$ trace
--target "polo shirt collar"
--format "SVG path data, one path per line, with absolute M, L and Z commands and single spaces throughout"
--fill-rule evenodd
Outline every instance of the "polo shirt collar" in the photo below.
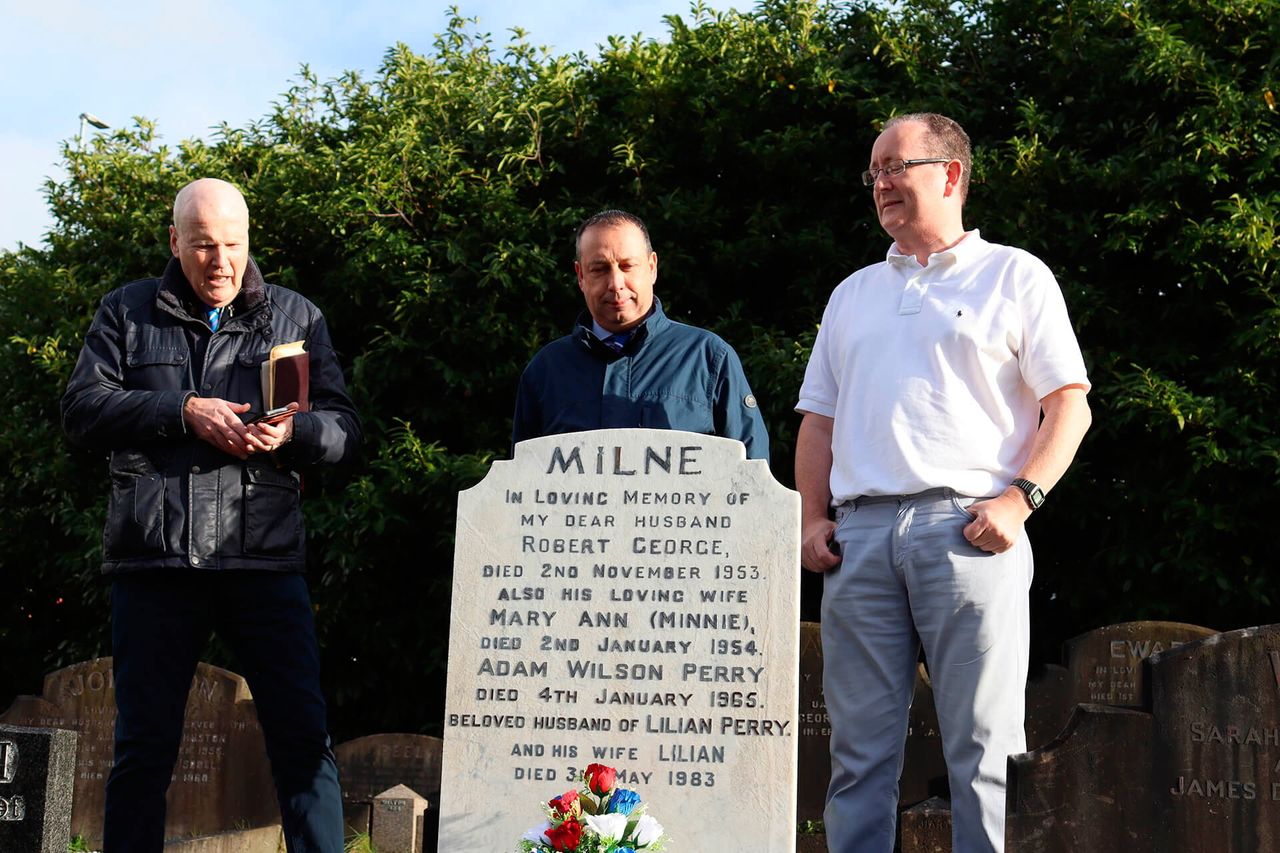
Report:
M 985 251 L 988 244 L 981 237 L 979 229 L 975 229 L 966 232 L 964 237 L 952 247 L 930 255 L 930 259 L 937 257 L 952 264 L 962 264 L 973 260 Z M 895 266 L 920 267 L 914 255 L 905 254 L 900 251 L 895 240 L 890 247 L 886 256 L 886 261 Z

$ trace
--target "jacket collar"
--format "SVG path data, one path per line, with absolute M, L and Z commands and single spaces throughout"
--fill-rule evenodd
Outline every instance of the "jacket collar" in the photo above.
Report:
M 232 316 L 226 320 L 224 328 L 257 328 L 270 323 L 271 315 L 270 306 L 267 300 L 265 282 L 255 261 L 250 257 L 242 281 L 242 289 L 232 304 L 236 309 Z M 194 312 L 201 304 L 182 271 L 178 258 L 171 257 L 161 278 L 156 297 L 157 304 L 160 309 L 183 321 L 206 322 Z
M 589 312 L 584 310 L 577 318 L 573 334 L 575 339 L 595 353 L 603 357 L 614 359 L 633 354 L 641 348 L 648 337 L 659 334 L 672 323 L 665 315 L 659 298 L 655 295 L 652 311 L 640 324 L 633 329 L 631 336 L 621 352 L 615 352 L 596 336 L 592 328 L 592 318 Z

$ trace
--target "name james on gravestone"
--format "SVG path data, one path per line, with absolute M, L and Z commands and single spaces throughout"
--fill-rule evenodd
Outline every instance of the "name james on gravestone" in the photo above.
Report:
M 518 444 L 513 461 L 496 462 L 484 481 L 459 496 L 441 799 L 441 849 L 468 851 L 512 850 L 524 831 L 542 822 L 541 803 L 572 787 L 588 763 L 616 766 L 619 786 L 636 790 L 681 850 L 790 851 L 795 843 L 799 496 L 775 482 L 763 460 L 747 460 L 737 441 L 677 431 L 635 429 L 595 431 L 539 438 Z M 496 814 L 479 815 L 476 804 L 497 802 Z

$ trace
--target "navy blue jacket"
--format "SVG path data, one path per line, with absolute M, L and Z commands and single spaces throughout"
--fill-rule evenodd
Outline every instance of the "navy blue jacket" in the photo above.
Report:
M 614 352 L 593 334 L 590 314 L 581 314 L 572 333 L 545 346 L 534 356 L 522 375 L 516 402 L 512 439 L 514 443 L 541 436 L 596 429 L 644 427 L 681 430 L 736 439 L 744 443 L 747 457 L 769 460 L 768 437 L 763 419 L 735 351 L 714 333 L 667 319 L 657 298 L 652 313 L 634 331 L 621 352 Z

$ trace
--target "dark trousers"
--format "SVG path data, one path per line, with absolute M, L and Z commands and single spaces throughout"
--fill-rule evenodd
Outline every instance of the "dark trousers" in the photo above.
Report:
M 290 573 L 213 571 L 158 571 L 119 576 L 112 586 L 113 665 L 117 711 L 114 766 L 107 782 L 104 853 L 161 853 L 164 839 L 165 797 L 180 746 L 186 704 L 197 661 L 212 630 L 230 646 L 253 695 L 275 783 L 289 853 L 341 853 L 343 847 L 342 806 L 337 770 L 327 733 L 326 708 L 319 681 L 319 655 L 309 594 L 304 576 Z

